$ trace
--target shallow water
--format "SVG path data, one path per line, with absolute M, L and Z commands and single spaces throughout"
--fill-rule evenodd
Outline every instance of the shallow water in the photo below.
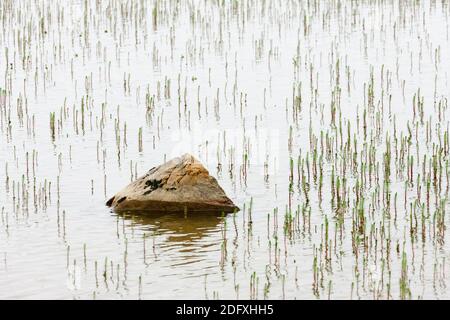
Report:
M 66 299 L 183 299 L 247 298 L 297 299 L 350 299 L 449 298 L 448 285 L 449 258 L 448 214 L 448 135 L 449 5 L 440 1 L 271 1 L 115 1 L 20 1 L 4 0 L 0 5 L 0 48 L 5 48 L 0 57 L 0 118 L 0 298 L 13 299 L 49 298 Z M 149 169 L 187 151 L 201 160 L 241 211 L 225 216 L 115 214 L 104 205 L 108 198 Z M 55 113 L 54 137 L 51 126 L 51 112 Z M 385 163 L 388 148 L 393 156 Z M 142 149 L 138 140 L 142 129 Z

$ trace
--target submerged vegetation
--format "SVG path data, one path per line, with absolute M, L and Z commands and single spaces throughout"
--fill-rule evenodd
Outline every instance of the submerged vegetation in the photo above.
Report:
M 3 0 L 0 5 L 0 45 L 4 50 L 0 59 L 0 220 L 0 298 L 54 297 L 59 298 L 208 298 L 291 299 L 295 298 L 388 299 L 448 298 L 449 222 L 450 158 L 448 92 L 450 5 L 444 1 L 327 0 L 161 1 L 21 1 Z M 224 216 L 164 215 L 114 214 L 102 205 L 113 192 L 154 166 L 186 151 L 198 156 L 242 211 Z

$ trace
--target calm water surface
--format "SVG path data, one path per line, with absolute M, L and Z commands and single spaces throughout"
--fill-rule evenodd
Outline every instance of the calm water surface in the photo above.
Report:
M 449 280 L 448 191 L 448 135 L 449 5 L 440 1 L 193 1 L 21 1 L 3 0 L 0 11 L 0 299 L 168 299 L 264 299 L 350 299 L 449 298 Z M 105 206 L 105 200 L 149 169 L 187 151 L 201 160 L 241 211 L 224 217 L 216 215 L 115 213 Z

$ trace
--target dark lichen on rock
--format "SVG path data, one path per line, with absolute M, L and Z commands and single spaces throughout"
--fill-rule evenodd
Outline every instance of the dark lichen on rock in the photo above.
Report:
M 109 199 L 106 203 L 106 206 L 111 207 L 113 202 L 115 198 L 114 195 L 113 197 Z
M 126 200 L 127 197 L 123 197 L 121 198 L 116 202 L 119 204 Z

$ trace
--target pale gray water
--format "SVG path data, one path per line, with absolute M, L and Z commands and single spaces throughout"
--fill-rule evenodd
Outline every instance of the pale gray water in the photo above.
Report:
M 126 1 L 3 1 L 0 5 L 0 68 L 2 95 L 0 102 L 0 298 L 115 299 L 203 298 L 343 299 L 402 298 L 400 279 L 407 284 L 413 298 L 448 298 L 449 237 L 444 227 L 450 222 L 447 214 L 437 223 L 436 202 L 448 209 L 446 135 L 448 131 L 449 7 L 445 2 L 387 1 L 223 1 Z M 242 210 L 233 217 L 119 216 L 103 205 L 110 196 L 150 168 L 187 151 L 199 158 Z M 361 163 L 370 163 L 362 149 L 372 150 L 378 181 L 366 166 L 364 191 L 365 233 L 367 247 L 353 239 L 357 180 L 361 178 Z M 438 161 L 442 179 L 439 192 L 430 187 L 429 215 L 413 217 L 426 202 L 426 182 L 417 183 L 417 174 L 434 177 L 430 159 L 434 154 L 433 142 L 444 151 Z M 345 190 L 346 208 L 337 210 L 331 206 L 332 175 L 347 179 Z M 391 204 L 385 205 L 383 160 L 388 136 L 392 151 L 390 186 Z M 313 179 L 314 144 L 323 159 L 322 203 L 319 202 L 319 183 Z M 413 156 L 414 178 L 404 201 L 408 167 L 401 155 Z M 295 220 L 290 234 L 284 230 L 285 214 L 290 203 Z M 419 89 L 424 102 L 423 122 L 413 97 Z M 401 149 L 401 140 L 409 136 L 408 125 L 412 133 L 409 148 Z M 289 202 L 290 158 L 293 162 L 293 188 Z M 55 139 L 51 136 L 50 113 L 55 112 Z M 138 150 L 138 128 L 142 128 L 143 151 Z M 349 157 L 357 151 L 355 171 Z M 309 178 L 308 203 L 303 186 Z M 364 139 L 364 109 L 368 134 Z M 331 110 L 337 108 L 334 124 Z M 373 87 L 373 101 L 367 96 Z M 309 175 L 305 164 L 308 152 Z M 421 163 L 427 154 L 425 170 Z

